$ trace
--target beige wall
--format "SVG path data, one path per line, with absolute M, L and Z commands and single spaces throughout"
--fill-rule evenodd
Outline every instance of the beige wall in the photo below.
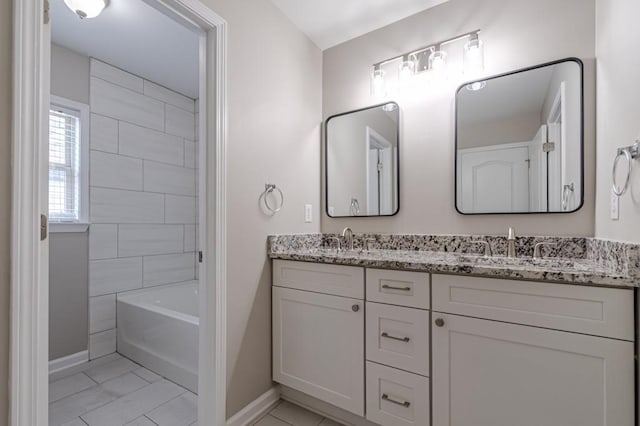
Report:
M 49 238 L 50 249 L 49 282 L 49 361 L 87 350 L 88 342 L 88 232 L 80 233 L 50 233 Z
M 611 196 L 611 168 L 618 147 L 631 145 L 635 139 L 640 137 L 640 125 L 638 121 L 640 114 L 640 87 L 637 82 L 640 71 L 640 28 L 637 23 L 637 18 L 640 14 L 640 3 L 636 0 L 596 0 L 596 41 L 598 86 L 597 123 L 598 134 L 597 167 L 598 180 L 597 187 L 596 222 L 596 237 L 637 243 L 640 242 L 640 161 L 635 161 L 631 184 L 629 190 L 620 200 L 620 220 L 611 221 L 609 211 Z M 627 170 L 621 163 L 619 180 L 622 181 L 622 172 Z
M 0 349 L 0 410 L 0 425 L 8 423 L 9 340 L 10 265 L 10 226 L 11 198 L 11 171 L 10 167 L 11 149 L 11 138 L 12 62 L 11 58 L 12 34 L 12 2 L 8 0 L 0 0 L 0 53 L 0 200 L 4 200 L 0 204 Z
M 74 101 L 89 105 L 89 57 L 82 55 L 56 44 L 52 44 L 51 57 L 51 94 L 61 96 Z
M 321 88 L 322 55 L 319 49 L 305 36 L 269 0 L 203 0 L 229 23 L 229 71 L 228 220 L 228 389 L 227 414 L 231 415 L 271 387 L 271 284 L 269 263 L 266 257 L 266 236 L 272 233 L 319 232 Z M 259 197 L 267 181 L 281 187 L 286 198 L 284 208 L 274 216 L 265 215 L 259 203 Z M 304 223 L 304 203 L 314 204 L 314 223 Z
M 585 60 L 586 103 L 585 138 L 587 157 L 586 200 L 584 208 L 577 213 L 565 215 L 530 215 L 462 216 L 454 211 L 454 140 L 453 129 L 455 89 L 465 80 L 459 75 L 452 75 L 446 82 L 412 90 L 403 96 L 394 96 L 401 108 L 401 172 L 400 213 L 395 217 L 374 219 L 333 219 L 323 216 L 322 231 L 333 232 L 350 225 L 356 232 L 477 233 L 505 233 L 508 226 L 514 226 L 518 234 L 594 235 L 594 90 L 594 0 L 539 1 L 519 0 L 453 0 L 327 50 L 323 54 L 323 117 L 381 102 L 370 95 L 370 80 L 371 64 L 426 44 L 479 28 L 485 44 L 485 75 L 491 75 L 574 55 Z M 463 49 L 460 43 L 455 49 Z

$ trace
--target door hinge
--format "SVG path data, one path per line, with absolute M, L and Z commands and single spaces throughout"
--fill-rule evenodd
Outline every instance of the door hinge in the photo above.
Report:
M 48 230 L 48 219 L 46 215 L 42 214 L 40 216 L 40 240 L 42 241 L 46 239 L 47 238 Z
M 543 152 L 547 153 L 550 152 L 555 151 L 555 143 L 553 142 L 548 142 L 543 144 Z
M 377 169 L 379 172 L 383 171 L 383 163 L 381 162 L 380 161 L 377 165 Z
M 50 1 L 48 0 L 44 0 L 43 5 L 43 20 L 44 24 L 49 24 L 50 20 Z
M 198 253 L 198 262 L 201 263 L 203 262 L 203 253 L 204 252 L 200 251 Z

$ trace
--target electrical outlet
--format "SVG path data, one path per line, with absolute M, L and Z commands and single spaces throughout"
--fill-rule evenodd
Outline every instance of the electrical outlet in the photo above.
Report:
M 304 209 L 304 219 L 306 223 L 311 223 L 313 220 L 313 213 L 312 204 L 305 204 Z
M 612 191 L 611 194 L 610 215 L 611 220 L 619 220 L 619 198 L 621 198 Z

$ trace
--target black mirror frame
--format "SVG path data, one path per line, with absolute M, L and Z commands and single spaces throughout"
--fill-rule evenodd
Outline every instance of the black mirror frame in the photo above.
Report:
M 325 189 L 324 193 L 325 213 L 328 217 L 333 219 L 346 218 L 358 219 L 361 218 L 370 218 L 391 217 L 397 215 L 400 209 L 401 192 L 400 177 L 400 124 L 401 120 L 400 115 L 400 107 L 398 103 L 393 101 L 386 102 L 341 113 L 332 115 L 325 120 L 324 127 L 324 150 L 323 154 L 324 158 L 324 179 Z M 328 210 L 329 206 L 328 199 L 328 160 L 327 156 L 328 142 L 328 125 L 330 120 L 338 117 L 384 106 L 389 104 L 394 104 L 398 111 L 398 115 L 399 119 L 397 125 L 397 153 L 396 158 L 397 180 L 397 205 L 395 210 L 392 214 L 378 215 L 340 216 L 334 216 L 330 215 Z
M 582 60 L 576 57 L 570 57 L 537 65 L 523 68 L 508 72 L 466 82 L 462 84 L 457 88 L 455 94 L 454 141 L 454 207 L 457 213 L 467 216 L 488 215 L 513 215 L 536 214 L 568 214 L 577 212 L 584 206 L 585 198 L 584 143 L 584 65 Z M 580 132 L 580 175 L 581 179 L 580 198 L 580 203 L 574 210 L 568 211 L 512 212 L 478 213 L 465 213 L 461 211 L 458 206 L 458 184 L 457 180 L 458 162 L 457 156 L 458 144 L 458 93 L 468 85 L 478 82 L 482 82 L 536 69 L 559 64 L 566 62 L 574 62 L 579 65 L 580 77 L 580 117 L 581 121 Z

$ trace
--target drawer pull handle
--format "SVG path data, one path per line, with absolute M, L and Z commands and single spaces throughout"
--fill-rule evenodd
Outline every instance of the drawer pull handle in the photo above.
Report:
M 382 332 L 381 336 L 386 338 L 404 342 L 406 343 L 410 342 L 411 339 L 408 337 L 398 337 L 390 335 L 386 332 Z
M 411 403 L 408 401 L 397 401 L 391 398 L 386 394 L 382 394 L 381 399 L 392 403 L 398 405 L 408 408 L 409 407 Z
M 385 284 L 381 286 L 383 287 L 381 288 L 385 289 L 401 291 L 410 291 L 411 289 L 411 287 L 400 287 L 392 286 Z

